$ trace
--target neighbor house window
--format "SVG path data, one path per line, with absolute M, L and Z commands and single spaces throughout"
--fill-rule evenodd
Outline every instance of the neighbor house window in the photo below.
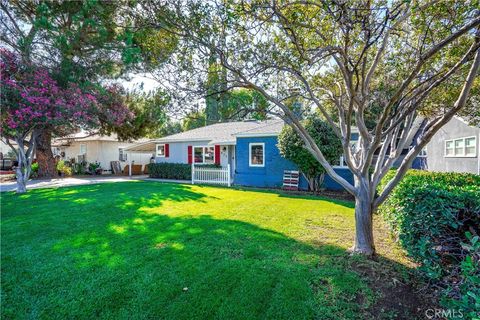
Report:
M 119 161 L 127 161 L 127 153 L 125 152 L 123 147 L 119 147 Z
M 424 147 L 424 149 L 423 147 L 418 155 L 418 157 L 427 157 L 427 147 Z
M 445 141 L 445 156 L 450 157 L 469 157 L 476 156 L 476 137 L 464 137 L 466 138 L 461 138 L 450 140 Z
M 454 154 L 454 146 L 453 148 L 454 142 L 452 141 L 446 141 L 445 144 L 445 155 L 448 156 L 453 156 Z
M 87 148 L 86 144 L 80 144 L 80 155 L 85 155 L 87 152 Z
M 462 139 L 458 139 L 454 141 L 454 152 L 455 156 L 460 156 L 464 155 L 464 140 Z
M 165 144 L 158 144 L 156 147 L 156 153 L 157 157 L 165 157 Z
M 468 156 L 476 156 L 476 137 L 468 137 L 470 138 L 465 138 L 465 155 Z
M 264 165 L 265 151 L 265 147 L 264 143 L 250 143 L 249 146 L 249 165 L 253 167 L 263 167 Z
M 211 164 L 215 163 L 214 154 L 214 147 L 206 146 L 197 146 L 199 147 L 194 147 L 194 162 L 196 163 L 207 164 Z

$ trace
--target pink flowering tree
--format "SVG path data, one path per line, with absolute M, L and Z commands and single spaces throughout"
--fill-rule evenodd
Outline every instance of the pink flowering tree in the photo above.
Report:
M 79 88 L 76 84 L 70 84 L 64 89 L 51 77 L 49 72 L 45 69 L 19 63 L 19 58 L 8 50 L 0 49 L 1 95 L 2 105 L 0 127 L 0 134 L 6 143 L 10 146 L 17 156 L 18 164 L 16 169 L 17 183 L 17 192 L 22 193 L 26 191 L 26 184 L 31 172 L 31 166 L 35 152 L 36 139 L 43 128 L 62 128 L 66 131 L 73 131 L 81 127 L 87 129 L 99 126 L 103 123 L 120 123 L 126 120 L 130 115 L 127 108 L 120 102 L 112 104 L 101 104 L 98 100 L 105 99 L 104 93 L 98 90 L 87 90 Z

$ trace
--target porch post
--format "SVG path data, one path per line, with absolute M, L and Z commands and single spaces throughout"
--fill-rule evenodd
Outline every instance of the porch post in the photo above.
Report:
M 228 162 L 227 166 L 228 176 L 228 187 L 232 186 L 231 185 L 231 174 L 230 169 L 230 165 Z
M 129 163 L 129 175 L 131 178 L 132 174 L 132 160 L 130 160 Z
M 191 183 L 193 186 L 194 182 L 194 177 L 195 171 L 194 171 L 195 169 L 194 164 L 192 161 L 191 168 Z

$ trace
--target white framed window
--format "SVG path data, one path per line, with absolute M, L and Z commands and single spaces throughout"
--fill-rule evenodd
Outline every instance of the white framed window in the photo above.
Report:
M 454 154 L 454 144 L 453 140 L 449 140 L 451 141 L 445 141 L 445 155 L 446 157 L 455 155 Z
M 80 144 L 80 153 L 78 154 L 83 155 L 85 155 L 87 152 L 87 145 L 85 144 Z
M 119 147 L 119 161 L 127 161 L 127 154 L 124 150 L 124 147 Z
M 423 149 L 419 152 L 418 157 L 423 157 L 423 158 L 427 157 L 427 147 L 423 147 L 425 148 L 421 148 Z
M 165 157 L 165 144 L 157 144 L 156 147 L 156 156 L 159 157 Z
M 456 156 L 460 156 L 464 155 L 464 139 L 456 139 L 458 140 L 454 140 L 454 155 Z
M 215 153 L 214 146 L 194 146 L 193 149 L 194 163 L 205 164 L 214 164 L 215 162 Z
M 465 138 L 465 156 L 470 156 L 475 157 L 477 153 L 476 150 L 476 137 L 467 137 L 469 138 Z
M 249 146 L 249 166 L 254 167 L 264 167 L 265 165 L 265 144 L 263 143 L 250 143 Z
M 468 137 L 448 140 L 445 141 L 445 157 L 475 157 L 477 153 L 476 136 Z

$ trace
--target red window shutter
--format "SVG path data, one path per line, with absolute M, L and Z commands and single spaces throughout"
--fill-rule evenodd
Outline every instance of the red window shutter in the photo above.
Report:
M 219 165 L 220 163 L 220 145 L 215 145 L 214 148 L 214 158 L 215 164 Z
M 188 164 L 191 164 L 192 162 L 192 146 L 188 146 Z
M 169 144 L 165 144 L 165 157 L 169 157 Z

